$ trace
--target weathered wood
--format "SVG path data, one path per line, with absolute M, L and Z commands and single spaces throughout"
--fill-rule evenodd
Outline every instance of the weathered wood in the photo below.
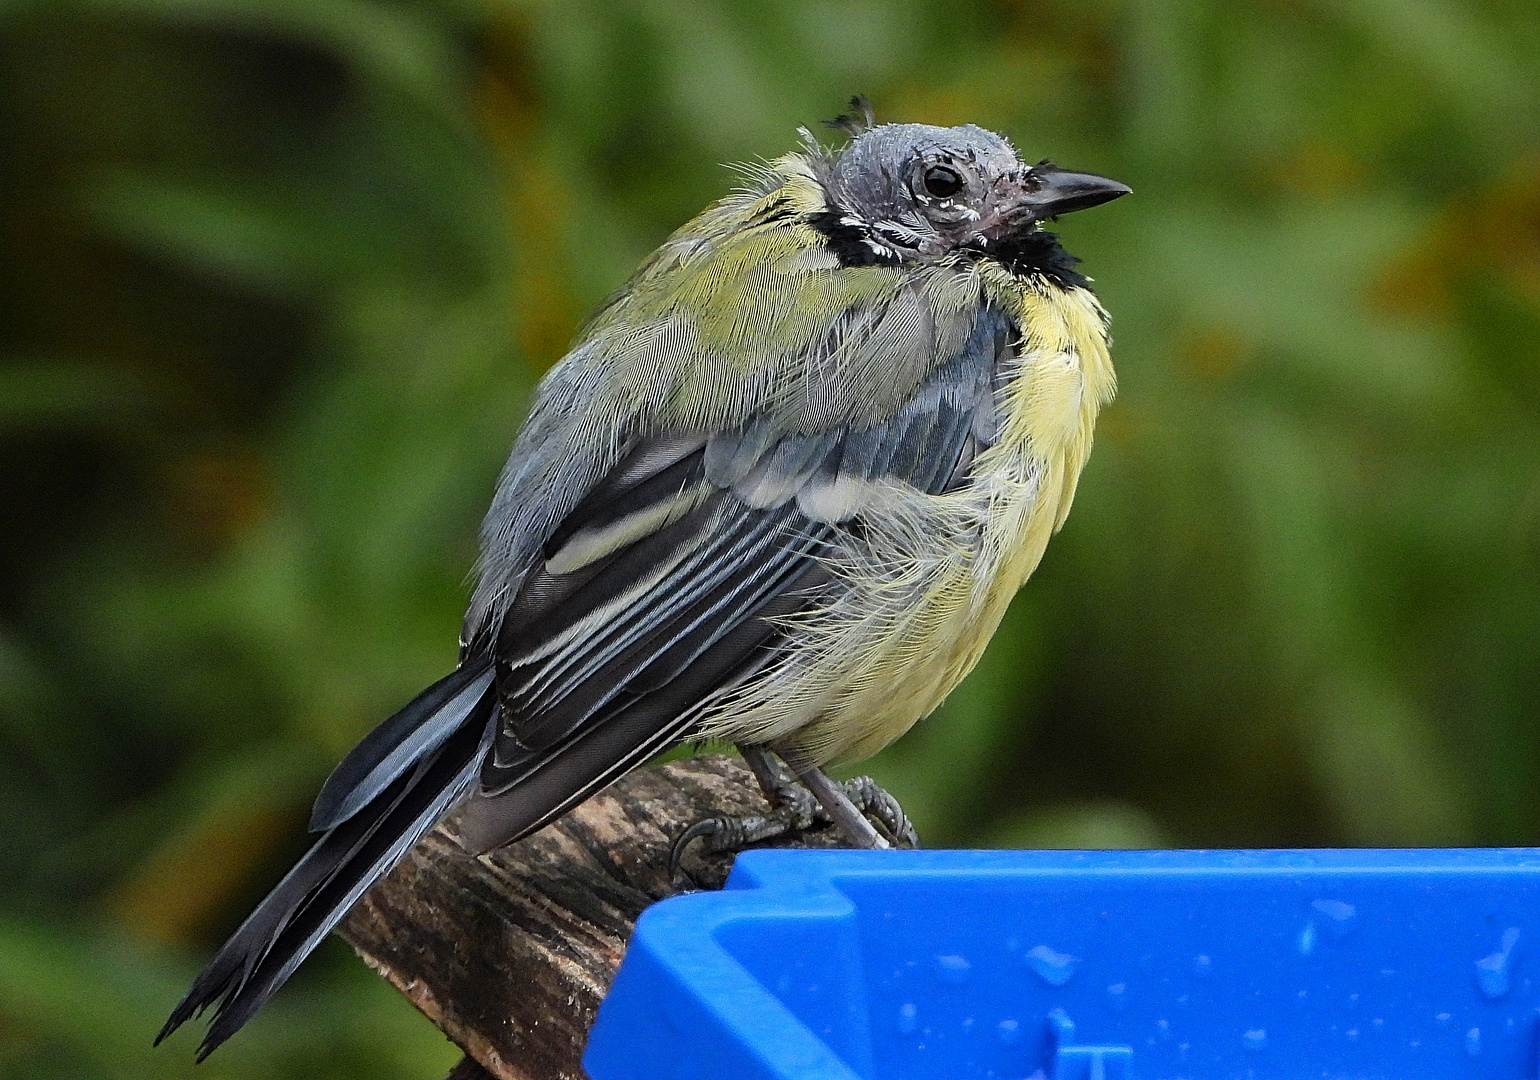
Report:
M 473 1058 L 465 1055 L 444 1080 L 493 1080 L 492 1076 Z
M 713 815 L 763 812 L 766 808 L 752 775 L 738 758 L 707 756 L 633 773 L 531 838 L 478 859 L 468 855 L 456 841 L 453 818 L 433 831 L 387 878 L 368 892 L 339 928 L 344 939 L 468 1054 L 450 1077 L 456 1080 L 579 1080 L 586 1035 L 619 963 L 636 918 L 647 905 L 673 892 L 666 867 L 672 839 L 691 823 Z M 718 887 L 726 877 L 731 858 L 704 856 L 692 849 L 683 865 L 702 887 Z M 840 835 L 826 826 L 783 842 L 788 846 L 836 846 Z

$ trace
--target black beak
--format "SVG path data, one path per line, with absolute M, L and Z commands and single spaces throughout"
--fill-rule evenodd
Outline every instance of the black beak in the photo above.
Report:
M 1023 195 L 1021 205 L 1030 211 L 1034 220 L 1041 221 L 1098 205 L 1130 193 L 1132 189 L 1119 182 L 1097 175 L 1064 170 L 1045 160 L 1031 169 L 1030 174 L 1039 186 Z

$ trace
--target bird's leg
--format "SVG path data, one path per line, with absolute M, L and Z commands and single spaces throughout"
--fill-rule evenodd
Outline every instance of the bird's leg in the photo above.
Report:
M 670 878 L 677 880 L 683 851 L 699 838 L 710 855 L 739 850 L 749 845 L 825 823 L 835 823 L 853 846 L 863 848 L 920 847 L 917 833 L 895 798 L 865 776 L 837 783 L 814 765 L 801 766 L 787 760 L 797 778 L 792 781 L 763 746 L 739 745 L 739 750 L 771 808 L 770 813 L 709 818 L 691 825 L 676 839 L 670 854 Z M 882 828 L 874 827 L 868 816 Z
M 792 832 L 802 831 L 829 820 L 819 803 L 807 789 L 786 777 L 762 747 L 742 744 L 738 749 L 754 775 L 771 809 L 769 813 L 707 818 L 692 825 L 676 839 L 671 849 L 669 867 L 671 880 L 678 880 L 680 860 L 686 847 L 698 838 L 709 855 L 738 850 Z
M 841 830 L 855 847 L 871 849 L 891 846 L 855 805 L 840 785 L 831 780 L 821 769 L 811 765 L 799 770 L 793 767 L 800 781 L 817 799 L 829 817 Z
M 896 799 L 868 777 L 862 776 L 841 782 L 833 781 L 817 767 L 807 766 L 800 769 L 788 758 L 787 762 L 796 772 L 800 785 L 790 785 L 764 747 L 740 745 L 739 750 L 759 781 L 762 790 L 773 807 L 791 800 L 804 800 L 810 792 L 817 798 L 823 811 L 819 818 L 838 824 L 854 846 L 919 848 L 920 844 L 917 832 Z M 869 819 L 873 817 L 882 828 L 880 834 L 872 829 Z
M 794 798 L 793 788 L 768 752 L 761 745 L 743 744 L 737 747 L 745 763 L 752 771 L 766 800 L 773 808 L 781 806 Z
M 875 819 L 886 839 L 893 845 L 901 848 L 916 849 L 921 846 L 917 832 L 896 798 L 878 785 L 868 776 L 859 776 L 834 785 L 862 815 L 863 821 Z
M 836 783 L 815 766 L 798 771 L 798 778 L 818 799 L 829 816 L 841 829 L 854 846 L 865 848 L 918 848 L 920 844 L 917 832 L 894 797 L 879 786 L 870 777 L 862 776 Z M 874 818 L 882 830 L 875 829 L 869 818 Z

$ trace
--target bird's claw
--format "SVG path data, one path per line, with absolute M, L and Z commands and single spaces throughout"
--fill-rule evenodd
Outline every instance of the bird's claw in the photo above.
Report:
M 672 845 L 669 861 L 669 876 L 671 881 L 680 881 L 682 856 L 691 843 L 700 839 L 704 853 L 712 855 L 735 851 L 790 833 L 804 831 L 829 820 L 821 808 L 806 790 L 782 793 L 792 797 L 783 799 L 767 814 L 713 817 L 696 822 L 683 831 Z
M 713 855 L 737 851 L 790 833 L 801 832 L 832 822 L 831 816 L 810 791 L 799 783 L 777 777 L 781 781 L 765 794 L 772 807 L 769 813 L 708 818 L 694 823 L 680 834 L 671 847 L 668 867 L 670 882 L 682 882 L 682 859 L 689 846 L 699 839 L 703 853 Z M 868 777 L 862 776 L 841 782 L 836 785 L 859 811 L 871 820 L 888 841 L 897 848 L 920 848 L 917 832 L 897 800 Z
M 921 846 L 917 831 L 895 797 L 866 776 L 859 776 L 837 784 L 853 805 L 877 825 L 891 843 L 898 848 L 917 849 Z

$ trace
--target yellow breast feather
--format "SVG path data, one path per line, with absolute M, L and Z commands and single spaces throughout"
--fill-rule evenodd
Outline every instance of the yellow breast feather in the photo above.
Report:
M 762 678 L 752 679 L 712 708 L 703 725 L 708 735 L 787 747 L 816 762 L 859 760 L 883 748 L 935 708 L 977 662 L 1014 594 L 1039 563 L 1051 534 L 1062 524 L 1091 446 L 1094 420 L 1115 389 L 1103 310 L 1089 290 L 1021 279 L 987 265 L 956 277 L 1009 313 L 1023 332 L 1000 397 L 1001 437 L 975 462 L 971 483 L 945 495 L 927 495 L 905 485 L 891 484 L 864 518 L 874 524 L 861 548 L 848 550 L 830 563 L 846 587 L 833 605 L 785 620 L 798 647 L 793 658 Z

